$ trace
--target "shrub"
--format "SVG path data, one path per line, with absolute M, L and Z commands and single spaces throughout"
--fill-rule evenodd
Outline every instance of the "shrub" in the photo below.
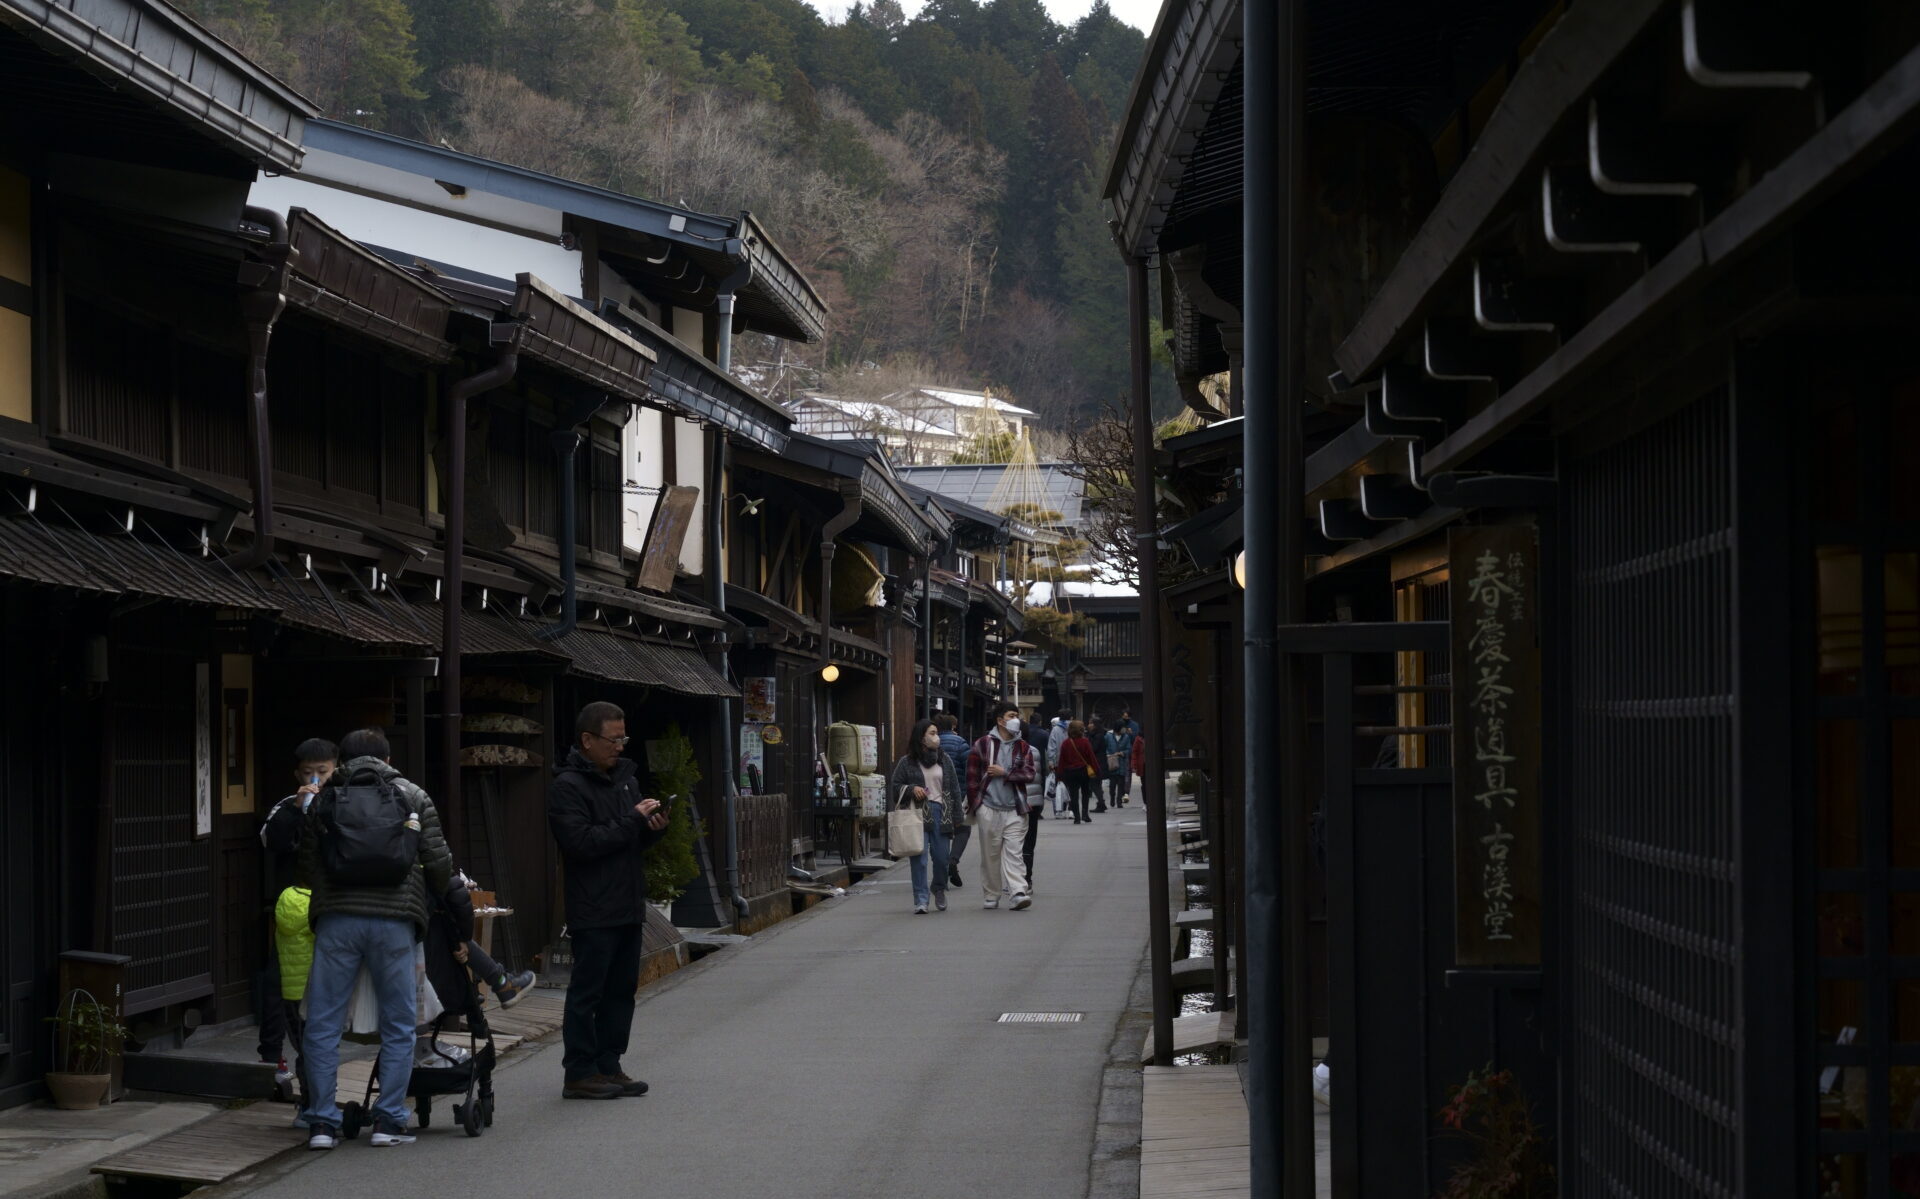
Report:
M 1439 1113 L 1440 1122 L 1470 1146 L 1470 1158 L 1457 1166 L 1440 1199 L 1547 1199 L 1556 1194 L 1554 1176 L 1543 1134 L 1534 1122 L 1531 1111 L 1510 1070 L 1493 1071 L 1490 1063 L 1484 1070 L 1470 1073 Z
M 676 723 L 672 723 L 662 738 L 647 745 L 647 757 L 652 777 L 652 794 L 668 805 L 671 819 L 663 835 L 645 852 L 644 861 L 649 901 L 662 904 L 673 902 L 685 885 L 701 874 L 694 846 L 705 830 L 696 817 L 693 804 L 694 788 L 703 777 L 695 762 L 691 743 Z

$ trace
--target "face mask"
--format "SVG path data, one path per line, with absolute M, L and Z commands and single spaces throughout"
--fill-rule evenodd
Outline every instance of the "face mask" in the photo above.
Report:
M 1018 736 L 1021 730 L 1021 721 L 1017 718 L 1010 718 L 1006 721 L 1005 730 L 1009 736 Z

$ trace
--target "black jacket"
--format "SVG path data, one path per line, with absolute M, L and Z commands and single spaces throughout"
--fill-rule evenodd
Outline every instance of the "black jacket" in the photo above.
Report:
M 556 770 L 549 797 L 549 824 L 564 859 L 566 921 L 571 930 L 613 927 L 643 923 L 647 891 L 642 854 L 660 837 L 634 809 L 643 797 L 636 779 L 637 766 L 631 759 L 619 759 L 610 773 L 600 771 L 575 748 Z

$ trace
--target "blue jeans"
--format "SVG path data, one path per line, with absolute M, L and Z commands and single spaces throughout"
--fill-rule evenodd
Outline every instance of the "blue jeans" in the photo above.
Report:
M 949 838 L 943 826 L 944 806 L 941 801 L 930 801 L 931 824 L 923 851 L 909 859 L 911 879 L 916 907 L 930 904 L 929 877 L 929 863 L 932 867 L 932 889 L 942 893 L 946 890 L 949 865 Z
M 414 925 L 407 920 L 333 913 L 320 916 L 315 929 L 314 956 L 306 993 L 307 1014 L 302 1043 L 313 1098 L 308 1108 L 311 1124 L 340 1129 L 342 1116 L 336 1099 L 340 1039 L 346 1027 L 348 1009 L 360 967 L 364 964 L 370 975 L 379 1010 L 380 1052 L 378 1066 L 380 1092 L 373 1111 L 379 1122 L 405 1129 L 408 1119 L 406 1104 L 416 1036 L 417 1012 L 413 961 Z

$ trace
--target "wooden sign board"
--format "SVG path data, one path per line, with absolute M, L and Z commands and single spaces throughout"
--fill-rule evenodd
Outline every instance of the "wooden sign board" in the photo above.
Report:
M 1461 967 L 1535 966 L 1541 960 L 1541 735 L 1538 538 L 1532 525 L 1454 527 L 1449 533 L 1456 937 L 1456 960 Z
M 664 594 L 670 592 L 685 540 L 691 527 L 694 508 L 699 496 L 699 487 L 685 485 L 672 485 L 664 488 L 654 510 L 643 549 L 636 584 L 641 589 Z

